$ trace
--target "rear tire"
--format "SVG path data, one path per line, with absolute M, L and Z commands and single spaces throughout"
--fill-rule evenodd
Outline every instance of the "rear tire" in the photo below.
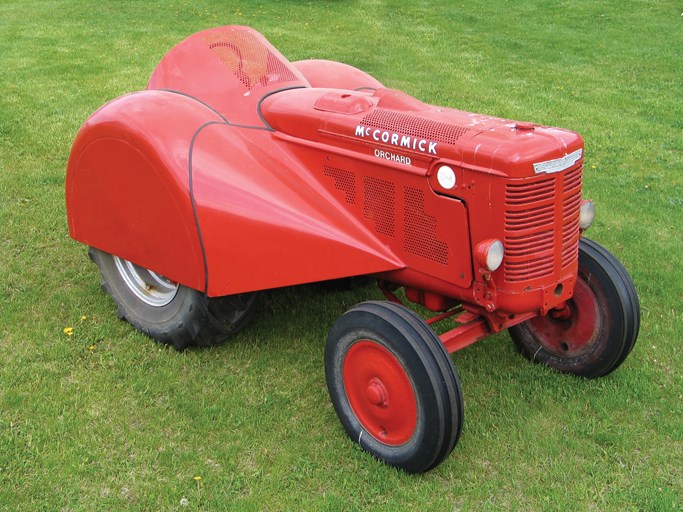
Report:
M 608 374 L 621 365 L 631 351 L 637 339 L 640 323 L 640 305 L 635 287 L 627 271 L 615 257 L 596 242 L 582 238 L 579 245 L 579 269 L 573 297 L 567 303 L 567 315 L 555 315 L 552 311 L 547 315 L 533 318 L 509 329 L 510 335 L 524 356 L 560 371 L 590 378 L 600 377 Z
M 348 435 L 365 450 L 386 463 L 412 473 L 424 472 L 436 466 L 451 453 L 460 435 L 463 421 L 463 403 L 460 383 L 451 359 L 436 334 L 413 312 L 401 305 L 387 302 L 364 302 L 347 311 L 334 325 L 329 334 L 325 354 L 325 370 L 329 393 L 338 416 Z
M 210 298 L 203 293 L 173 282 L 160 275 L 117 257 L 94 248 L 89 248 L 89 257 L 99 268 L 102 277 L 101 288 L 111 296 L 117 305 L 119 318 L 126 320 L 143 333 L 161 343 L 173 345 L 176 350 L 182 350 L 191 346 L 207 347 L 219 344 L 242 329 L 249 321 L 256 303 L 256 293 L 251 293 L 222 297 Z

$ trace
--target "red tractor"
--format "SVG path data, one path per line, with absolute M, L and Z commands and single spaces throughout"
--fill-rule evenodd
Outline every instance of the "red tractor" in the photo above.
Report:
M 66 197 L 70 236 L 91 247 L 90 255 L 101 271 L 103 288 L 116 301 L 119 316 L 152 338 L 179 348 L 218 344 L 246 325 L 259 290 L 358 276 L 374 276 L 388 300 L 363 302 L 344 313 L 330 330 L 325 353 L 326 380 L 334 407 L 349 436 L 377 458 L 412 473 L 435 467 L 451 452 L 461 432 L 463 415 L 461 385 L 449 354 L 506 328 L 525 357 L 564 372 L 590 378 L 608 375 L 624 361 L 636 342 L 640 318 L 638 296 L 629 274 L 613 255 L 596 243 L 581 236 L 595 217 L 592 202 L 582 199 L 583 141 L 575 132 L 424 104 L 405 93 L 388 89 L 371 76 L 348 65 L 319 59 L 290 63 L 260 33 L 243 26 L 227 26 L 196 33 L 171 50 L 154 70 L 146 90 L 117 98 L 96 111 L 78 132 L 68 162 Z M 401 303 L 394 292 L 401 286 L 407 299 L 436 313 L 426 321 Z M 456 327 L 438 337 L 429 325 L 449 317 Z

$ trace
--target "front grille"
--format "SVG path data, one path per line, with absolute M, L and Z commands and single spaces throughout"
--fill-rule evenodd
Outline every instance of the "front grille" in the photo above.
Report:
M 567 172 L 541 176 L 518 182 L 511 182 L 506 185 L 505 247 L 504 278 L 506 282 L 516 282 L 527 281 L 546 277 L 574 262 L 578 256 L 579 222 L 579 212 L 581 200 L 581 188 L 582 168 L 578 167 Z M 560 251 L 556 254 L 555 247 L 561 247 Z M 557 204 L 558 198 L 562 204 Z

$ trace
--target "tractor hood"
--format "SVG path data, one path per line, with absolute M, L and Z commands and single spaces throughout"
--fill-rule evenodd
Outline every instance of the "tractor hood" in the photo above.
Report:
M 277 92 L 265 98 L 260 105 L 260 114 L 267 124 L 276 131 L 289 136 L 368 154 L 404 165 L 408 172 L 427 174 L 433 160 L 446 160 L 468 168 L 514 177 L 523 177 L 541 173 L 560 171 L 573 165 L 583 157 L 583 141 L 579 135 L 571 131 L 519 122 L 442 107 L 428 105 L 404 93 L 389 89 L 360 91 L 314 88 L 300 88 Z

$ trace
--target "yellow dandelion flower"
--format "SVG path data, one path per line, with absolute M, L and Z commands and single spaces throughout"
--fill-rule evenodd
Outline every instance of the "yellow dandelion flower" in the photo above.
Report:
M 95 345 L 90 345 L 89 347 L 88 345 L 88 350 L 90 351 L 94 351 L 96 347 Z
M 74 330 L 73 327 L 65 327 L 63 330 L 63 331 L 66 335 L 71 336 L 74 334 Z
M 201 476 L 196 476 L 195 475 L 194 480 L 198 482 L 201 481 Z
M 82 321 L 86 320 L 87 317 L 84 315 L 83 314 L 80 318 L 81 322 Z

